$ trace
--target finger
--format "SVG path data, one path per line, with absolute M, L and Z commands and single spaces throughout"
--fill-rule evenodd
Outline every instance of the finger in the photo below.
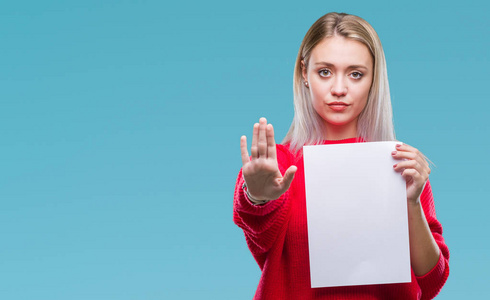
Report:
M 251 151 L 252 159 L 254 159 L 258 158 L 258 146 L 257 148 L 259 129 L 259 124 L 257 123 L 255 123 L 253 129 L 253 135 L 252 140 Z
M 293 165 L 286 170 L 286 171 L 283 177 L 283 181 L 285 189 L 286 191 L 290 186 L 291 184 L 295 174 L 297 170 L 297 167 Z
M 403 161 L 398 163 L 393 166 L 394 170 L 398 172 L 402 171 L 405 169 L 416 169 L 418 165 L 418 162 L 414 160 L 406 160 L 408 161 Z
M 397 144 L 396 147 L 397 152 L 401 154 L 399 155 L 405 155 L 403 154 L 409 155 L 409 158 L 412 159 L 420 158 L 419 161 L 425 160 L 425 157 L 418 149 L 411 146 L 407 144 Z M 410 153 L 412 154 L 407 154 Z
M 396 149 L 402 151 L 407 151 L 414 152 L 414 153 L 418 152 L 418 149 L 415 148 L 409 145 L 404 143 L 401 143 L 396 145 Z
M 267 154 L 269 158 L 276 159 L 276 146 L 274 138 L 274 130 L 272 124 L 269 124 L 268 123 L 266 132 L 267 136 Z
M 420 180 L 425 180 L 429 177 L 429 173 L 420 164 L 414 160 L 408 160 L 410 161 L 405 161 L 398 164 L 394 165 L 394 170 L 397 172 L 402 172 L 403 177 L 410 175 L 410 176 L 415 177 Z
M 261 157 L 267 157 L 267 145 L 266 130 L 267 122 L 265 118 L 260 118 L 259 125 L 258 145 L 258 156 Z
M 250 161 L 249 154 L 247 150 L 247 141 L 246 136 L 242 136 L 240 140 L 240 147 L 241 151 L 242 165 L 244 165 Z
M 424 182 L 424 180 L 423 176 L 421 176 L 419 172 L 418 172 L 414 169 L 405 169 L 401 174 L 403 178 L 407 181 L 411 179 L 415 182 Z
M 415 154 L 411 152 L 398 151 L 394 151 L 391 153 L 393 158 L 401 160 L 405 159 L 409 160 L 413 160 L 416 159 L 416 155 Z
M 397 150 L 400 150 L 398 151 L 393 151 L 392 154 L 393 158 L 398 159 L 412 159 L 418 161 L 419 164 L 425 168 L 427 172 L 430 172 L 429 164 L 426 159 L 424 155 L 417 149 L 405 144 L 399 147 L 397 146 Z

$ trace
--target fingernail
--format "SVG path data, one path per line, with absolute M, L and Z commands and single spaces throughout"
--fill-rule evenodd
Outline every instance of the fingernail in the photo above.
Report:
M 393 165 L 393 168 L 396 168 L 397 166 L 397 164 Z
M 396 144 L 396 146 L 397 148 L 401 147 L 401 144 Z
M 392 153 L 391 153 L 393 156 L 396 155 L 397 152 L 396 151 L 392 151 Z

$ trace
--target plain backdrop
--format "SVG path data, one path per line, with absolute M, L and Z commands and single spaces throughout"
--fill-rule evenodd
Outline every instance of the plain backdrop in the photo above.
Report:
M 346 12 L 364 17 L 377 30 L 385 49 L 398 139 L 418 148 L 435 163 L 430 177 L 437 211 L 451 255 L 451 274 L 438 299 L 479 299 L 488 294 L 489 246 L 488 234 L 489 138 L 489 5 L 484 1 L 274 1 L 84 1 L 1 1 L 0 8 L 0 299 L 92 299 L 252 299 L 261 273 L 247 248 L 243 233 L 232 221 L 232 204 L 235 180 L 241 165 L 239 142 L 241 134 L 251 135 L 253 123 L 264 115 L 273 124 L 279 141 L 285 136 L 293 116 L 292 79 L 295 58 L 303 36 L 314 21 L 329 11 Z

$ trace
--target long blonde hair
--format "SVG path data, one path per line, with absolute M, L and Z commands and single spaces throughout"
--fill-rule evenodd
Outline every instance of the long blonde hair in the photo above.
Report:
M 314 109 L 308 90 L 303 84 L 302 71 L 302 62 L 304 62 L 304 68 L 308 69 L 308 62 L 312 51 L 316 45 L 326 38 L 336 35 L 360 42 L 367 46 L 373 58 L 374 66 L 374 74 L 366 106 L 359 116 L 357 130 L 358 136 L 367 141 L 384 141 L 395 140 L 392 109 L 387 74 L 385 57 L 379 37 L 370 24 L 360 17 L 343 13 L 328 13 L 320 18 L 310 27 L 303 40 L 299 50 L 295 65 L 293 86 L 294 90 L 294 117 L 290 128 L 282 143 L 290 143 L 292 150 L 297 151 L 305 145 L 317 144 L 325 139 L 325 126 L 323 120 Z

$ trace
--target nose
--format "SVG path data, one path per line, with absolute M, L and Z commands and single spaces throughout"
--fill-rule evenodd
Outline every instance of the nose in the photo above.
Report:
M 334 96 L 341 97 L 346 95 L 347 91 L 347 87 L 345 81 L 344 83 L 344 78 L 341 77 L 343 76 L 336 76 L 333 81 L 331 89 L 331 94 Z

